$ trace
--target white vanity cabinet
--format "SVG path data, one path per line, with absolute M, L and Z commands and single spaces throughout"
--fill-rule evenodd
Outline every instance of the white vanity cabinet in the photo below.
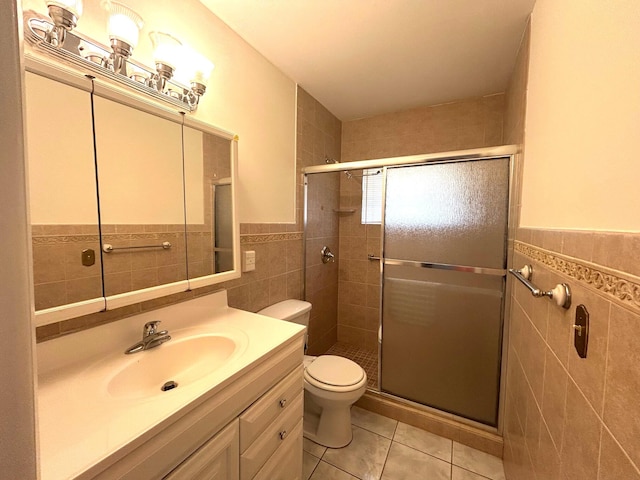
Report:
M 96 473 L 96 468 L 104 467 L 102 462 L 78 478 L 109 480 L 116 478 L 125 480 L 156 479 L 166 478 L 172 480 L 198 478 L 227 480 L 252 479 L 273 454 L 285 455 L 279 451 L 279 447 L 291 448 L 291 440 L 297 432 L 295 427 L 302 421 L 303 409 L 302 400 L 303 392 L 302 341 L 301 337 L 277 349 L 267 358 L 219 392 L 193 408 L 180 418 L 163 428 L 159 424 L 157 433 L 116 462 Z M 287 479 L 298 479 L 301 475 L 302 448 L 291 454 L 300 457 L 298 464 L 290 462 L 296 470 L 291 472 Z M 243 433 L 250 445 L 243 454 L 240 447 L 243 443 Z M 280 407 L 280 400 L 284 400 L 284 408 Z M 140 443 L 142 436 L 132 443 Z
M 240 480 L 250 480 L 256 477 L 265 478 L 260 469 L 274 457 L 287 457 L 287 453 L 296 442 L 296 434 L 297 428 L 302 421 L 303 411 L 303 371 L 301 366 L 295 370 L 248 409 L 240 417 Z M 300 449 L 289 462 L 289 467 L 283 473 L 283 479 L 298 479 L 301 474 L 301 460 Z M 298 435 L 301 444 L 301 434 Z
M 39 414 L 42 480 L 136 480 L 247 479 L 259 478 L 297 480 L 302 474 L 303 363 L 304 327 L 228 307 L 225 290 L 181 303 L 129 317 L 117 322 L 38 344 L 39 380 Z M 157 348 L 126 356 L 121 349 L 139 336 L 140 326 L 152 320 L 160 321 L 173 338 Z M 170 378 L 179 386 L 162 392 L 161 385 Z M 78 353 L 89 352 L 78 360 Z M 234 351 L 224 353 L 231 344 Z
M 241 414 L 239 418 L 234 420 L 196 451 L 167 476 L 165 480 L 238 480 L 264 479 L 299 480 L 302 472 L 302 427 L 303 405 L 303 376 L 301 367 L 294 370 Z
M 182 463 L 164 479 L 169 480 L 237 480 L 239 476 L 239 466 L 238 462 L 239 448 L 238 420 L 234 420 Z

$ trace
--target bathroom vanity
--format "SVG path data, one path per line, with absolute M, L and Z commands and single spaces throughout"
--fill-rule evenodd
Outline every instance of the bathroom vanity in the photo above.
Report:
M 41 471 L 41 479 L 196 479 L 300 479 L 302 471 L 303 355 L 304 327 L 227 307 L 226 290 L 185 302 L 134 316 L 117 322 L 38 344 L 39 390 L 38 394 Z M 160 320 L 162 329 L 168 330 L 171 340 L 151 349 L 125 356 L 125 349 L 139 340 L 144 323 Z M 164 391 L 161 387 L 172 380 L 178 386 Z

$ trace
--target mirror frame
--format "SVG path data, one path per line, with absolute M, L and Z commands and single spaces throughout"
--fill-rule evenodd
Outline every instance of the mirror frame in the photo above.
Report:
M 238 136 L 228 131 L 188 116 L 183 112 L 152 101 L 101 79 L 89 79 L 83 74 L 66 65 L 61 67 L 50 63 L 25 51 L 25 71 L 86 91 L 88 82 L 92 82 L 92 93 L 103 98 L 179 123 L 181 128 L 188 127 L 226 139 L 230 141 L 230 153 L 232 194 L 233 260 L 234 268 L 228 271 L 147 288 L 44 309 L 35 312 L 35 326 L 41 326 L 66 320 L 85 315 L 118 308 L 186 291 L 240 278 L 240 241 L 237 202 L 238 181 L 237 177 L 238 167 Z M 33 258 L 30 262 L 33 271 Z

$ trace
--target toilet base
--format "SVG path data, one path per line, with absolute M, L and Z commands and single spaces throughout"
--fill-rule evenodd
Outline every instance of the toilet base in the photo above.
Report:
M 322 408 L 310 399 L 308 392 L 305 392 L 305 400 L 303 426 L 303 436 L 308 439 L 318 444 L 331 448 L 340 448 L 344 447 L 350 443 L 353 435 L 352 433 L 350 405 L 341 405 L 336 408 L 326 407 Z

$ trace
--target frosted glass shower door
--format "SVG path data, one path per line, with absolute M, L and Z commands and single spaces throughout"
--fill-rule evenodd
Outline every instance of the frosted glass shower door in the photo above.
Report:
M 507 221 L 509 178 L 509 158 L 389 168 L 387 171 L 384 226 L 381 370 L 381 390 L 398 396 L 490 425 L 496 425 L 497 415 L 501 348 L 502 314 L 505 282 Z

